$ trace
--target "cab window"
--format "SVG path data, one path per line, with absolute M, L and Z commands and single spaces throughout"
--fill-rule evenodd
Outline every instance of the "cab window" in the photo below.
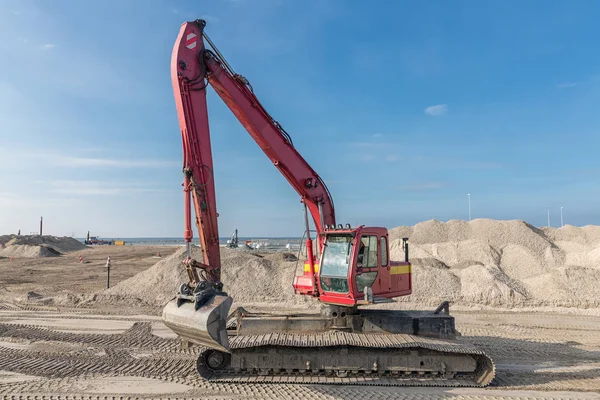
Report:
M 323 290 L 344 293 L 348 293 L 349 289 L 348 280 L 349 262 L 352 246 L 353 237 L 348 235 L 327 235 L 326 244 L 322 255 L 319 274 Z
M 377 236 L 363 236 L 361 239 L 357 262 L 357 268 L 370 268 L 377 267 L 378 263 L 377 258 Z
M 380 248 L 381 254 L 381 265 L 384 267 L 388 265 L 387 245 L 387 238 L 385 237 L 381 237 L 380 241 L 380 245 L 381 249 Z

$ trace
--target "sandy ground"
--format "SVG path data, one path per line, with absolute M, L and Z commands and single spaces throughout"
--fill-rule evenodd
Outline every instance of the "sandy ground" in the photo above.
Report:
M 106 285 L 106 256 L 112 259 L 111 282 L 116 284 L 155 264 L 158 250 L 165 257 L 177 248 L 99 246 L 100 247 L 53 258 L 0 260 L 0 398 L 51 398 L 120 398 L 128 398 L 287 399 L 368 399 L 419 398 L 468 399 L 549 398 L 600 399 L 600 317 L 534 312 L 455 311 L 457 328 L 464 334 L 459 340 L 476 345 L 493 357 L 497 367 L 497 376 L 491 387 L 484 389 L 366 387 L 323 385 L 242 384 L 211 384 L 198 377 L 194 369 L 195 349 L 181 350 L 175 337 L 161 322 L 156 309 L 130 306 L 88 304 L 84 307 L 51 303 L 43 300 L 58 294 L 98 292 Z M 77 263 L 80 253 L 89 264 Z
M 158 253 L 163 257 L 173 254 L 177 250 L 177 246 L 98 246 L 80 251 L 67 253 L 59 257 L 15 258 L 11 261 L 7 258 L 0 258 L 0 300 L 4 299 L 20 301 L 26 299 L 28 292 L 34 292 L 42 297 L 55 296 L 62 294 L 77 293 L 92 293 L 106 288 L 107 282 L 107 274 L 106 263 L 109 255 L 111 259 L 110 281 L 111 287 L 128 278 L 148 268 L 161 259 L 157 257 Z M 83 263 L 79 263 L 79 256 L 83 256 Z

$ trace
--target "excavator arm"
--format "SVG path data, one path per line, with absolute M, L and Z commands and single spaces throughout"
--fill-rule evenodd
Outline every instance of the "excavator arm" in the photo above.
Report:
M 205 21 L 199 20 L 182 24 L 172 55 L 171 66 L 173 87 L 182 135 L 184 158 L 184 172 L 189 178 L 190 184 L 184 183 L 184 187 L 193 194 L 198 226 L 205 264 L 209 266 L 209 278 L 219 280 L 219 256 L 214 183 L 206 95 L 207 85 L 212 86 L 216 92 L 275 166 L 298 193 L 311 214 L 317 233 L 323 232 L 325 225 L 335 225 L 335 212 L 332 198 L 324 182 L 294 147 L 291 138 L 278 122 L 273 119 L 261 104 L 248 81 L 242 76 L 234 72 L 204 32 Z M 189 202 L 186 195 L 186 240 L 191 237 Z M 207 42 L 213 50 L 206 47 Z
M 171 61 L 171 75 L 183 146 L 184 199 L 185 225 L 184 237 L 187 247 L 187 257 L 184 261 L 190 282 L 180 287 L 176 300 L 167 306 L 162 314 L 164 322 L 184 338 L 196 339 L 200 336 L 189 332 L 208 332 L 209 339 L 199 343 L 217 348 L 227 348 L 227 339 L 224 333 L 224 321 L 233 300 L 222 291 L 220 253 L 213 165 L 206 95 L 208 84 L 212 87 L 275 166 L 297 192 L 305 206 L 308 264 L 310 268 L 309 288 L 316 288 L 314 277 L 314 259 L 308 219 L 308 211 L 312 217 L 317 233 L 320 253 L 323 246 L 323 232 L 326 226 L 335 225 L 335 212 L 332 198 L 324 182 L 294 147 L 291 138 L 278 122 L 271 117 L 254 94 L 252 87 L 244 76 L 236 74 L 204 32 L 205 20 L 196 20 L 182 25 L 173 50 Z M 193 236 L 191 217 L 192 201 L 195 212 L 203 260 L 199 262 L 191 258 L 190 244 Z M 194 305 L 193 310 L 188 310 L 190 301 Z M 309 289 L 308 292 L 316 294 L 316 290 Z M 203 312 L 195 312 L 204 307 Z

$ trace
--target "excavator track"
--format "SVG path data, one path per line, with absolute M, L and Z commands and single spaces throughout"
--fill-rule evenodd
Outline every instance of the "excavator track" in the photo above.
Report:
M 367 334 L 334 331 L 314 334 L 277 333 L 236 336 L 230 338 L 231 354 L 223 353 L 210 349 L 202 349 L 197 362 L 197 369 L 200 375 L 212 382 L 242 382 L 365 385 L 402 386 L 485 387 L 491 383 L 495 375 L 495 366 L 492 359 L 479 349 L 451 341 L 404 334 Z

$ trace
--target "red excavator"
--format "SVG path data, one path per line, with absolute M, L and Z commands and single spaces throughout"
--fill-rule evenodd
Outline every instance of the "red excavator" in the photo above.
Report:
M 202 346 L 196 365 L 200 375 L 212 381 L 230 381 L 291 382 L 400 385 L 487 386 L 495 374 L 493 361 L 480 350 L 457 342 L 455 324 L 446 301 L 434 311 L 411 311 L 364 309 L 365 305 L 393 302 L 393 298 L 412 294 L 411 265 L 408 260 L 408 241 L 404 238 L 405 261 L 397 262 L 389 259 L 389 241 L 387 228 L 337 224 L 332 198 L 324 182 L 294 147 L 291 137 L 260 103 L 247 79 L 234 71 L 204 31 L 206 21 L 196 20 L 182 25 L 172 53 L 171 75 L 183 144 L 183 157 L 186 258 L 184 264 L 190 281 L 181 284 L 175 298 L 163 309 L 163 322 L 181 338 L 183 344 Z M 208 86 L 213 88 L 275 166 L 298 193 L 303 204 L 307 255 L 303 275 L 294 277 L 293 288 L 296 294 L 314 297 L 324 305 L 318 314 L 249 313 L 241 307 L 229 314 L 233 299 L 225 293 L 222 281 L 215 190 L 206 95 Z M 193 201 L 203 260 L 192 259 L 190 248 L 192 237 L 191 212 Z M 309 212 L 316 230 L 315 249 L 310 234 Z

